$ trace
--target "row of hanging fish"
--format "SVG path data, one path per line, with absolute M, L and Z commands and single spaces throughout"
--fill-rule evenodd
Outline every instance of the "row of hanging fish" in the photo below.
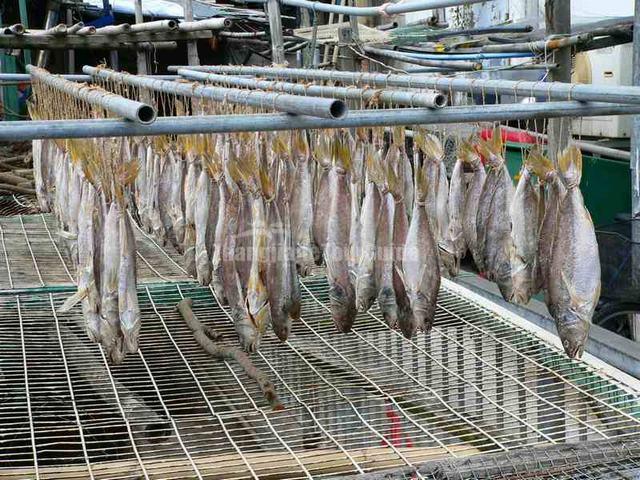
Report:
M 131 221 L 127 211 L 127 190 L 136 175 L 137 163 L 129 160 L 128 142 L 124 140 L 95 143 L 91 141 L 78 141 L 60 145 L 53 141 L 33 141 L 34 177 L 38 202 L 42 211 L 54 213 L 58 221 L 60 241 L 76 268 L 77 292 L 60 307 L 60 312 L 68 311 L 80 301 L 88 337 L 102 346 L 113 363 L 121 363 L 126 354 L 137 352 L 140 327 L 140 315 L 136 287 L 136 245 Z
M 581 151 L 570 145 L 559 157 L 557 171 L 537 146 L 533 147 L 522 167 L 515 188 L 506 166 L 500 129 L 496 128 L 491 139 L 474 145 L 469 142 L 462 142 L 450 182 L 447 235 L 440 239 L 442 258 L 452 257 L 457 263 L 468 249 L 478 269 L 497 284 L 504 299 L 512 303 L 527 304 L 533 295 L 543 290 L 549 311 L 554 319 L 565 351 L 572 358 L 580 357 L 586 344 L 591 319 L 600 295 L 600 266 L 595 230 L 579 188 L 582 165 Z M 473 172 L 467 186 L 462 175 L 464 167 Z M 486 160 L 487 168 L 482 164 L 479 153 Z

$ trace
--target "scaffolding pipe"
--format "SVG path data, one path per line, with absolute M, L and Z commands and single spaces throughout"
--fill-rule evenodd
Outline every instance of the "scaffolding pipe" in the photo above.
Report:
M 64 24 L 59 24 L 47 29 L 42 32 L 42 35 L 50 35 L 57 36 L 66 35 L 68 30 L 66 25 Z
M 178 25 L 178 31 L 183 32 L 192 32 L 206 30 L 220 30 L 231 27 L 232 23 L 231 19 L 227 18 L 210 18 L 206 19 L 197 21 L 181 22 Z
M 272 81 L 226 75 L 211 74 L 185 69 L 179 69 L 178 74 L 183 77 L 193 80 L 209 82 L 225 85 L 280 92 L 318 97 L 330 97 L 348 100 L 374 101 L 382 103 L 431 108 L 441 108 L 447 105 L 447 97 L 439 91 L 412 92 L 385 90 L 365 89 L 353 87 L 342 87 L 318 85 L 308 85 L 296 83 Z
M 115 35 L 129 33 L 131 30 L 131 25 L 127 23 L 116 25 L 109 25 L 95 29 L 97 34 L 106 35 Z
M 339 82 L 344 84 L 369 85 L 380 87 L 394 87 L 417 88 L 464 92 L 474 94 L 484 94 L 488 93 L 524 97 L 535 97 L 551 100 L 577 100 L 585 102 L 603 102 L 629 104 L 640 104 L 640 87 L 630 86 L 611 86 L 554 82 L 548 83 L 540 82 L 500 80 L 430 77 L 419 77 L 407 75 L 336 71 L 329 71 L 314 69 L 260 67 L 250 66 L 202 66 L 193 69 L 196 70 L 237 75 L 260 75 L 272 78 L 316 80 Z M 168 70 L 174 72 L 182 66 L 170 66 Z
M 91 26 L 86 26 L 77 31 L 76 34 L 79 36 L 90 36 L 96 34 L 97 30 L 95 26 L 89 25 Z
M 169 117 L 160 118 L 150 126 L 114 119 L 62 120 L 54 121 L 24 121 L 6 122 L 0 132 L 0 141 L 18 141 L 38 139 L 120 137 L 245 132 L 368 127 L 489 122 L 567 117 L 602 116 L 640 114 L 640 105 L 616 105 L 608 103 L 588 103 L 573 101 L 560 102 L 452 107 L 437 110 L 416 108 L 352 111 L 344 118 L 333 120 L 302 115 L 298 116 L 274 113 L 266 114 Z
M 435 60 L 422 59 L 418 58 L 392 50 L 377 48 L 369 46 L 364 46 L 363 48 L 365 52 L 375 55 L 404 62 L 427 67 L 436 67 L 449 70 L 470 71 L 482 70 L 482 63 L 478 62 L 457 61 Z
M 389 16 L 413 12 L 429 10 L 433 9 L 481 3 L 486 0 L 417 0 L 392 4 L 386 3 L 379 7 L 354 7 L 330 4 L 315 1 L 303 0 L 280 0 L 281 4 L 307 9 L 312 11 L 339 14 L 353 16 L 364 16 L 368 17 L 383 16 Z M 253 3 L 266 3 L 266 0 L 248 0 Z
M 117 81 L 125 84 L 167 93 L 199 98 L 208 98 L 216 101 L 234 103 L 259 108 L 270 108 L 280 111 L 300 115 L 307 115 L 330 119 L 338 119 L 344 117 L 348 109 L 344 102 L 336 99 L 307 97 L 278 93 L 216 87 L 152 79 L 111 70 L 85 66 L 83 72 L 94 77 Z
M 78 22 L 68 27 L 67 32 L 67 34 L 75 34 L 83 28 L 85 27 L 85 24 L 82 22 Z
M 29 74 L 13 73 L 0 73 L 0 82 L 18 82 L 31 83 L 31 77 Z M 57 76 L 63 78 L 66 80 L 77 82 L 90 82 L 94 79 L 91 75 L 83 74 L 62 74 Z M 176 80 L 181 76 L 172 74 L 164 75 L 160 75 L 149 75 L 148 78 L 167 80 Z M 135 46 L 139 44 L 131 44 Z
M 130 33 L 151 32 L 162 32 L 176 30 L 178 29 L 178 22 L 174 20 L 159 20 L 143 23 L 137 23 L 132 25 L 129 31 Z
M 143 103 L 127 99 L 118 95 L 103 90 L 99 90 L 87 85 L 79 84 L 73 82 L 52 74 L 45 70 L 28 64 L 25 69 L 31 74 L 32 78 L 74 97 L 118 115 L 130 120 L 146 125 L 153 123 L 156 119 L 156 111 L 154 107 Z
M 9 35 L 22 35 L 25 33 L 25 29 L 23 25 L 19 23 L 17 23 L 4 28 L 2 33 Z
M 481 51 L 489 53 L 512 52 L 527 52 L 544 53 L 548 51 L 585 43 L 591 40 L 593 36 L 589 34 L 583 34 L 568 37 L 552 38 L 544 40 L 529 42 L 494 45 L 486 45 L 481 47 Z

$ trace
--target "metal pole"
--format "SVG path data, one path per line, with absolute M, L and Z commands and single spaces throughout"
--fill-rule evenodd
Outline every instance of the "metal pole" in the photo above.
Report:
M 637 246 L 640 242 L 640 115 L 633 117 L 633 133 L 631 139 L 631 159 L 630 163 L 631 175 L 631 186 L 632 208 L 631 214 L 632 222 L 632 239 L 636 246 L 632 258 L 633 273 L 632 278 L 636 288 L 640 285 L 640 256 L 637 250 Z M 633 85 L 640 86 L 640 0 L 635 0 L 635 8 L 633 44 Z M 630 319 L 631 338 L 640 343 L 640 315 L 633 315 Z
M 313 11 L 346 15 L 371 17 L 380 16 L 390 16 L 400 14 L 454 6 L 469 5 L 483 2 L 487 0 L 421 0 L 411 1 L 404 3 L 400 2 L 393 4 L 385 4 L 379 7 L 353 7 L 338 5 L 334 5 L 315 1 L 303 0 L 279 0 L 282 4 L 301 8 L 305 8 Z M 265 0 L 248 0 L 252 3 L 265 3 Z M 266 0 L 267 3 L 275 0 Z
M 10 82 L 31 83 L 31 76 L 27 74 L 0 73 L 0 82 Z M 58 76 L 67 80 L 78 82 L 92 82 L 92 76 L 85 74 L 64 74 Z M 168 75 L 148 75 L 147 78 L 167 80 L 175 80 L 182 77 L 170 74 Z
M 138 75 L 144 75 L 148 73 L 147 68 L 147 53 L 143 50 L 137 50 L 137 71 Z M 144 19 L 142 11 L 142 0 L 135 0 L 134 7 L 135 5 L 135 20 L 136 24 L 144 24 Z
M 73 74 L 75 71 L 75 52 L 72 48 L 67 51 L 68 73 Z M 76 26 L 73 23 L 73 13 L 71 8 L 67 8 L 66 13 L 66 21 L 70 27 L 69 31 Z M 81 25 L 73 33 L 77 32 L 81 28 L 85 25 L 81 22 L 76 25 Z
M 76 83 L 52 74 L 45 70 L 28 64 L 26 68 L 33 78 L 49 86 L 66 93 L 76 98 L 97 106 L 130 120 L 143 124 L 149 124 L 154 122 L 156 118 L 156 111 L 154 107 L 143 103 L 127 99 L 118 95 L 103 90 L 99 90 L 86 85 Z
M 180 22 L 178 25 L 177 30 L 181 32 L 191 32 L 207 30 L 220 30 L 231 27 L 233 23 L 231 19 L 219 17 L 220 18 L 212 18 L 196 21 L 190 21 Z
M 428 67 L 437 67 L 442 69 L 464 71 L 474 71 L 482 69 L 482 64 L 479 62 L 453 61 L 435 60 L 428 60 L 416 58 L 393 50 L 384 49 L 367 46 L 363 46 L 365 52 L 375 55 L 392 59 L 407 63 Z
M 444 94 L 435 91 L 417 92 L 411 92 L 387 90 L 363 89 L 355 87 L 342 87 L 318 85 L 308 85 L 297 83 L 264 80 L 226 75 L 211 74 L 184 69 L 180 69 L 177 74 L 188 79 L 262 90 L 282 92 L 300 95 L 307 95 L 317 97 L 330 97 L 351 100 L 360 100 L 368 102 L 372 100 L 382 103 L 431 108 L 441 108 L 447 105 L 447 98 Z
M 0 132 L 0 141 L 14 141 L 50 138 L 83 138 L 194 134 L 201 133 L 222 133 L 311 129 L 350 128 L 370 126 L 421 125 L 435 124 L 468 123 L 567 117 L 622 115 L 640 114 L 640 105 L 615 105 L 608 103 L 589 103 L 569 101 L 563 102 L 472 106 L 468 107 L 449 107 L 437 110 L 413 108 L 353 111 L 341 119 L 325 119 L 303 115 L 297 116 L 281 113 L 242 115 L 224 115 L 177 117 L 162 117 L 149 126 L 115 119 L 5 122 Z
M 177 30 L 178 28 L 178 22 L 174 20 L 162 20 L 147 22 L 146 23 L 140 22 L 139 23 L 136 18 L 136 24 L 130 26 L 129 33 L 152 32 L 154 33 L 161 32 Z
M 308 97 L 253 90 L 234 89 L 152 79 L 111 70 L 85 66 L 82 72 L 101 78 L 112 80 L 135 86 L 171 94 L 175 94 L 198 98 L 206 98 L 221 102 L 235 103 L 260 108 L 271 108 L 279 111 L 301 115 L 309 115 L 324 118 L 337 119 L 346 115 L 348 109 L 344 102 L 335 99 Z
M 202 66 L 193 68 L 196 70 L 235 75 L 259 75 L 271 78 L 317 80 L 340 82 L 344 84 L 367 85 L 382 87 L 394 87 L 435 89 L 447 92 L 457 91 L 475 94 L 486 93 L 525 96 L 534 96 L 542 99 L 561 100 L 571 100 L 636 104 L 640 104 L 640 87 L 632 86 L 612 86 L 564 83 L 556 82 L 551 83 L 522 81 L 429 77 L 419 77 L 407 75 L 332 71 L 328 70 L 242 66 Z M 169 71 L 176 71 L 182 66 L 169 66 Z
M 280 10 L 280 5 L 278 0 L 267 0 L 267 10 L 269 21 L 270 34 L 272 50 L 272 61 L 274 65 L 287 66 L 284 49 L 284 43 Z
M 29 28 L 28 15 L 28 11 L 26 3 L 26 0 L 19 0 L 19 7 L 20 21 L 23 26 L 27 29 Z M 32 64 L 31 51 L 25 49 L 24 54 L 24 58 L 25 64 Z
M 512 52 L 527 52 L 544 53 L 548 51 L 561 49 L 585 43 L 591 40 L 593 36 L 589 34 L 584 34 L 567 37 L 555 38 L 531 42 L 514 43 L 495 45 L 486 45 L 481 47 L 480 51 L 489 53 Z
M 545 10 L 546 32 L 547 36 L 562 34 L 569 34 L 571 31 L 571 2 L 564 0 L 545 0 Z M 570 122 L 562 119 L 554 119 L 549 122 L 548 129 L 549 140 L 548 144 L 549 156 L 557 167 L 557 157 L 568 145 L 571 138 L 571 127 Z M 558 68 L 551 71 L 551 79 L 555 82 L 565 82 L 567 83 L 571 81 L 571 47 L 564 47 L 554 51 L 553 56 L 553 62 L 558 64 Z

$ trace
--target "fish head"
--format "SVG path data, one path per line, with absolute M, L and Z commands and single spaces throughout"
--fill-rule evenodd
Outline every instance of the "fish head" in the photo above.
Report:
M 289 338 L 291 330 L 291 322 L 287 321 L 288 322 L 273 322 L 272 324 L 274 332 L 279 339 L 284 342 Z
M 341 332 L 345 333 L 351 330 L 354 321 L 355 313 L 355 303 L 345 288 L 339 282 L 331 282 L 331 286 L 329 290 L 329 295 L 332 317 L 337 329 Z
M 557 320 L 558 330 L 559 336 L 562 342 L 563 347 L 567 355 L 573 359 L 580 358 L 584 350 L 588 337 L 590 322 L 586 321 L 581 315 L 571 309 L 563 312 Z

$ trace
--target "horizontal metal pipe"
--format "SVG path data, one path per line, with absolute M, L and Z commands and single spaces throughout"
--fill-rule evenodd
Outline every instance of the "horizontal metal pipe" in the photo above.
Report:
M 260 108 L 272 108 L 279 111 L 301 115 L 309 115 L 318 117 L 335 119 L 343 117 L 349 108 L 340 100 L 308 97 L 253 90 L 246 90 L 226 88 L 157 80 L 106 69 L 84 66 L 82 72 L 101 78 L 115 80 L 127 84 L 162 92 L 193 97 L 208 98 L 216 101 L 240 104 Z
M 249 88 L 281 92 L 318 97 L 330 97 L 343 99 L 368 101 L 375 100 L 381 103 L 431 108 L 441 108 L 447 105 L 447 97 L 441 93 L 436 91 L 418 92 L 412 92 L 385 90 L 364 89 L 355 87 L 341 87 L 317 85 L 308 85 L 296 83 L 272 81 L 226 75 L 211 74 L 185 69 L 179 69 L 178 74 L 188 79 Z
M 231 27 L 232 23 L 231 19 L 227 18 L 209 18 L 204 20 L 185 22 L 180 22 L 178 25 L 178 30 L 182 32 L 190 32 L 206 30 L 219 30 Z
M 526 52 L 543 53 L 547 51 L 575 45 L 585 43 L 590 40 L 593 36 L 585 34 L 586 35 L 579 35 L 531 42 L 493 45 L 486 45 L 481 47 L 481 51 L 489 53 L 506 52 Z
M 19 23 L 4 27 L 3 32 L 4 34 L 11 35 L 21 35 L 25 33 L 25 29 L 23 25 Z
M 91 26 L 86 26 L 77 31 L 76 35 L 81 36 L 90 36 L 96 34 L 97 30 L 95 26 L 89 25 Z
M 31 76 L 27 74 L 0 73 L 0 82 L 4 82 L 8 81 L 15 82 L 20 82 L 31 83 Z M 83 74 L 62 74 L 58 76 L 70 81 L 81 82 L 90 82 L 94 79 L 91 75 Z M 171 74 L 165 75 L 147 75 L 148 78 L 167 80 L 175 80 L 181 77 L 179 75 Z
M 131 27 L 129 31 L 132 33 L 146 32 L 150 32 L 169 31 L 178 29 L 178 22 L 174 20 L 170 19 L 171 20 L 161 20 L 142 23 L 137 23 L 130 26 Z
M 421 66 L 430 67 L 436 67 L 450 70 L 469 71 L 482 70 L 482 63 L 478 62 L 456 61 L 434 60 L 428 60 L 415 58 L 405 54 L 392 50 L 377 48 L 369 46 L 364 46 L 364 51 L 371 54 Z
M 75 34 L 80 30 L 85 27 L 85 26 L 84 22 L 78 22 L 68 27 L 67 32 L 67 34 Z
M 345 84 L 368 85 L 384 87 L 397 87 L 435 89 L 445 91 L 459 91 L 474 94 L 488 93 L 506 95 L 516 95 L 520 97 L 535 97 L 554 100 L 572 100 L 629 104 L 640 104 L 640 87 L 579 84 L 556 82 L 542 82 L 434 77 L 419 77 L 408 75 L 331 71 L 312 69 L 235 66 L 200 66 L 191 68 L 196 70 L 239 75 L 259 75 L 273 78 L 319 80 L 339 82 Z M 175 71 L 182 67 L 170 66 L 168 71 Z
M 83 84 L 78 84 L 58 76 L 54 75 L 43 69 L 32 65 L 27 65 L 26 69 L 33 78 L 41 82 L 81 100 L 93 105 L 99 106 L 110 112 L 141 124 L 150 124 L 154 122 L 157 114 L 155 108 L 147 104 L 131 100 L 103 90 L 99 90 Z
M 66 25 L 62 24 L 58 24 L 48 29 L 44 30 L 43 34 L 46 35 L 53 35 L 55 36 L 66 35 L 68 30 Z
M 419 37 L 421 41 L 432 41 L 438 39 L 455 36 L 461 36 L 484 35 L 493 34 L 516 33 L 528 33 L 533 30 L 533 26 L 527 24 L 521 25 L 515 25 L 499 25 L 487 27 L 464 29 L 448 29 L 437 31 L 426 31 L 423 33 L 415 33 L 416 37 Z M 405 27 L 410 25 L 408 23 Z M 414 35 L 412 33 L 408 35 Z
M 353 7 L 338 5 L 334 5 L 315 1 L 303 0 L 279 0 L 284 5 L 294 6 L 320 12 L 332 13 L 353 16 L 366 16 L 370 17 L 379 16 L 388 16 L 400 14 L 454 6 L 469 5 L 482 2 L 485 0 L 419 0 L 409 1 L 405 3 L 400 2 L 393 4 L 385 4 L 379 7 Z M 264 3 L 264 0 L 250 0 L 259 3 Z
M 583 150 L 610 158 L 629 161 L 631 156 L 630 152 L 603 146 L 593 143 L 573 139 L 572 143 Z M 548 141 L 548 136 L 544 134 L 533 131 L 512 127 L 503 126 L 502 129 L 504 130 L 516 132 L 523 132 L 540 139 L 544 141 Z
M 306 116 L 294 116 L 287 114 L 223 115 L 160 118 L 152 125 L 143 125 L 115 119 L 5 122 L 0 132 L 0 141 L 15 141 L 50 138 L 78 138 L 148 136 L 155 135 L 271 131 L 303 129 L 352 128 L 370 126 L 418 125 L 487 122 L 565 117 L 624 115 L 640 113 L 640 105 L 615 105 L 608 103 L 589 103 L 569 101 L 560 102 L 452 107 L 437 110 L 413 108 L 351 111 L 345 118 L 335 120 Z
M 237 32 L 221 31 L 217 35 L 232 38 L 252 38 L 265 37 L 268 33 L 263 31 L 251 32 Z
M 97 34 L 106 35 L 114 35 L 126 33 L 130 32 L 131 29 L 131 25 L 127 23 L 115 25 L 109 25 L 95 29 Z

